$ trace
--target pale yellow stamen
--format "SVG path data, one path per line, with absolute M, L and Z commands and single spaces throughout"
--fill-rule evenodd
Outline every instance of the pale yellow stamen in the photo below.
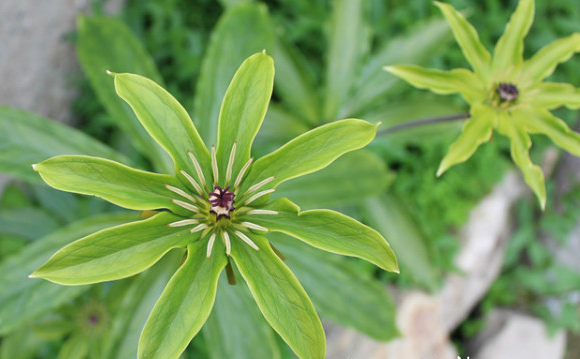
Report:
M 277 211 L 261 209 L 253 209 L 251 210 L 250 210 L 245 214 L 250 215 L 276 215 L 280 213 Z
M 207 248 L 207 257 L 208 259 L 211 255 L 212 249 L 215 241 L 216 235 L 215 231 L 210 237 L 209 240 Z
M 204 175 L 198 162 L 194 155 L 190 152 L 188 150 L 188 154 L 194 166 L 199 179 L 203 188 L 206 188 L 206 184 Z
M 217 186 L 219 181 L 219 174 L 217 160 L 215 146 L 212 145 L 211 155 L 211 159 L 213 175 L 213 182 L 214 186 Z
M 246 243 L 254 249 L 258 251 L 259 251 L 259 247 L 249 238 L 244 234 L 242 232 L 235 230 L 237 231 L 234 231 L 235 234 Z
M 249 198 L 248 200 L 244 201 L 242 205 L 247 205 L 259 198 L 263 196 L 271 193 L 275 191 L 275 189 L 271 189 L 260 192 L 259 192 Z
M 165 187 L 171 191 L 189 200 L 196 203 L 197 199 L 189 194 L 178 188 L 170 185 L 166 185 Z
M 237 144 L 237 142 L 234 142 L 234 143 L 231 150 L 230 156 L 228 162 L 226 174 L 226 186 L 229 185 L 231 179 L 233 167 Z
M 251 193 L 257 190 L 266 184 L 274 180 L 275 179 L 275 175 L 271 177 L 267 178 L 260 182 L 250 187 L 245 193 Z
M 180 170 L 180 172 L 191 184 L 198 193 L 198 194 L 203 195 L 203 192 L 201 188 L 197 182 L 186 172 L 184 170 Z
M 197 213 L 201 210 L 200 209 L 194 205 L 180 200 L 172 199 L 171 201 L 176 204 L 184 208 Z
M 231 252 L 231 242 L 228 234 L 225 230 L 223 233 L 222 231 L 222 235 L 226 248 L 226 254 L 229 256 Z
M 234 186 L 234 192 L 236 192 L 242 180 L 245 173 L 253 161 L 253 158 L 250 158 L 242 168 L 239 173 L 235 181 Z
M 242 222 L 239 224 L 247 228 L 256 230 L 261 231 L 267 232 L 270 231 L 266 228 L 262 226 L 249 222 Z
M 178 227 L 195 224 L 199 223 L 199 221 L 194 219 L 184 219 L 186 220 L 182 220 L 178 221 L 168 224 L 168 227 Z
M 203 223 L 195 227 L 190 230 L 190 233 L 193 233 L 201 231 L 207 228 L 208 227 L 207 224 Z

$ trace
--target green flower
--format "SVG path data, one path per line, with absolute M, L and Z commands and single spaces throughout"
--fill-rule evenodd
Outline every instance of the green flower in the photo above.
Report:
M 470 158 L 480 144 L 491 140 L 494 129 L 511 140 L 511 156 L 524 175 L 525 180 L 535 193 L 544 209 L 546 200 L 544 178 L 540 168 L 532 163 L 528 153 L 532 143 L 528 134 L 545 134 L 557 145 L 580 157 L 580 135 L 570 130 L 564 122 L 551 114 L 548 110 L 563 106 L 573 109 L 580 107 L 580 91 L 569 84 L 548 82 L 541 82 L 552 73 L 558 64 L 567 60 L 576 52 L 580 51 L 580 34 L 577 33 L 549 44 L 528 60 L 523 61 L 523 40 L 532 23 L 534 14 L 534 0 L 521 0 L 495 47 L 493 58 L 480 41 L 477 33 L 461 14 L 449 5 L 436 2 L 452 29 L 455 37 L 473 71 L 462 69 L 443 71 L 412 66 L 391 66 L 385 68 L 415 86 L 443 94 L 459 93 L 471 106 L 470 112 L 471 118 L 465 122 L 461 135 L 452 145 L 439 167 L 438 176 L 454 165 Z
M 106 159 L 86 156 L 57 156 L 34 166 L 46 183 L 60 190 L 97 196 L 122 207 L 134 210 L 152 210 L 156 213 L 150 218 L 103 230 L 73 242 L 60 250 L 32 275 L 65 285 L 79 285 L 120 279 L 140 273 L 150 267 L 169 251 L 178 248 L 186 248 L 184 261 L 169 282 L 153 309 L 143 330 L 139 345 L 139 358 L 177 358 L 204 324 L 212 309 L 221 272 L 233 264 L 244 279 L 264 317 L 300 358 L 323 358 L 325 354 L 325 338 L 321 323 L 307 294 L 265 237 L 270 231 L 282 232 L 323 250 L 364 259 L 386 270 L 398 271 L 396 259 L 389 245 L 379 233 L 351 218 L 329 210 L 302 211 L 286 198 L 270 201 L 270 195 L 280 183 L 323 168 L 345 153 L 363 147 L 374 138 L 377 126 L 357 119 L 341 120 L 312 130 L 294 139 L 275 151 L 255 161 L 251 156 L 251 146 L 265 115 L 272 92 L 274 68 L 272 59 L 264 53 L 258 53 L 247 59 L 236 73 L 224 97 L 218 121 L 217 146 L 206 147 L 185 110 L 170 94 L 149 79 L 131 74 L 113 74 L 116 91 L 132 108 L 140 122 L 156 142 L 169 154 L 175 166 L 174 174 L 158 174 L 134 169 Z

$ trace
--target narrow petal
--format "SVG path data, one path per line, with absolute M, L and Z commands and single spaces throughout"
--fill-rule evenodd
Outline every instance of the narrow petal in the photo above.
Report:
M 566 61 L 575 53 L 580 51 L 580 33 L 575 33 L 568 37 L 559 39 L 544 47 L 535 54 L 534 56 L 524 63 L 524 67 L 522 72 L 523 76 L 522 80 L 533 83 L 544 79 L 552 74 L 559 63 L 562 63 Z
M 181 218 L 166 212 L 162 212 L 149 219 L 121 225 L 97 232 L 72 243 L 64 247 L 55 254 L 41 267 L 31 277 L 39 277 L 63 285 L 80 285 L 120 279 L 140 273 L 154 264 L 166 253 L 173 248 L 185 246 L 186 242 L 195 238 L 184 229 L 171 228 L 167 225 Z
M 283 198 L 275 201 L 268 205 L 267 209 L 275 210 L 279 212 L 278 216 L 257 215 L 252 217 L 253 221 L 275 232 L 282 232 L 301 240 L 313 246 L 326 251 L 342 255 L 358 257 L 374 264 L 387 271 L 398 272 L 398 266 L 396 257 L 386 240 L 376 231 L 349 217 L 337 212 L 328 210 L 311 210 L 300 212 L 298 207 L 287 199 Z
M 506 112 L 500 112 L 500 120 L 501 124 L 498 128 L 498 131 L 509 138 L 512 158 L 521 171 L 526 182 L 534 192 L 540 203 L 543 210 L 545 208 L 546 196 L 546 192 L 544 182 L 544 176 L 539 166 L 533 164 L 529 156 L 529 150 L 532 144 L 531 140 L 524 127 L 514 121 L 524 120 L 519 116 L 513 117 Z
M 464 16 L 450 5 L 443 3 L 435 2 L 442 12 L 451 27 L 455 38 L 462 50 L 466 58 L 471 65 L 476 74 L 480 77 L 481 80 L 487 83 L 490 77 L 490 68 L 491 56 L 482 44 L 476 31 L 470 23 L 466 20 Z
M 563 83 L 544 82 L 540 84 L 535 88 L 529 90 L 521 95 L 520 102 L 525 103 L 530 106 L 536 108 L 554 109 L 564 105 L 570 109 L 576 109 L 580 108 L 580 90 L 569 84 Z
M 493 128 L 497 118 L 495 111 L 490 107 L 482 105 L 477 105 L 472 107 L 471 114 L 471 118 L 465 121 L 461 134 L 457 140 L 451 145 L 448 152 L 442 161 L 437 172 L 437 176 L 441 175 L 449 168 L 454 165 L 465 161 L 470 158 L 480 145 L 490 140 L 493 133 Z
M 166 208 L 179 213 L 184 211 L 170 201 L 175 195 L 164 186 L 168 184 L 176 188 L 178 184 L 174 177 L 134 169 L 109 160 L 87 156 L 67 156 L 56 156 L 34 166 L 35 170 L 39 172 L 44 181 L 50 186 L 60 190 L 82 194 L 98 196 L 110 202 L 125 208 L 139 210 L 150 210 L 162 208 Z
M 324 331 L 314 308 L 306 293 L 294 275 L 278 257 L 271 248 L 266 238 L 256 235 L 252 235 L 253 241 L 257 243 L 261 251 L 256 251 L 241 243 L 236 241 L 232 243 L 232 255 L 239 270 L 246 282 L 261 312 L 272 327 L 290 347 L 300 359 L 324 359 L 326 348 Z
M 244 61 L 234 76 L 226 92 L 220 109 L 218 129 L 217 153 L 219 169 L 222 173 L 226 173 L 229 156 L 234 142 L 238 142 L 233 165 L 233 173 L 237 173 L 243 165 L 250 157 L 250 150 L 255 137 L 262 123 L 272 94 L 274 75 L 274 62 L 264 51 L 253 55 Z
M 188 246 L 187 259 L 170 280 L 153 309 L 143 329 L 139 342 L 138 359 L 177 359 L 201 328 L 207 319 L 213 307 L 219 275 L 227 263 L 226 257 L 218 250 L 210 259 L 206 258 L 205 242 L 197 241 Z
M 529 30 L 533 21 L 534 15 L 534 0 L 520 0 L 516 9 L 509 21 L 503 34 L 498 41 L 495 48 L 493 60 L 493 69 L 508 70 L 513 69 L 514 72 L 520 69 L 523 63 L 523 41 Z
M 459 93 L 467 102 L 471 103 L 485 99 L 487 95 L 483 85 L 474 73 L 465 69 L 456 69 L 449 71 L 444 71 L 436 69 L 427 69 L 414 65 L 401 65 L 397 66 L 389 66 L 384 69 L 392 73 L 418 88 L 427 89 L 440 94 L 452 94 Z

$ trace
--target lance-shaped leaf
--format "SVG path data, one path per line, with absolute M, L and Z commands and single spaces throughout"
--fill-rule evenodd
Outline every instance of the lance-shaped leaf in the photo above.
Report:
M 179 217 L 165 211 L 149 219 L 126 224 L 100 231 L 83 238 L 64 247 L 55 254 L 41 267 L 32 274 L 32 278 L 43 278 L 56 283 L 66 285 L 80 285 L 120 279 L 140 273 L 154 264 L 170 249 L 185 246 L 186 242 L 195 239 L 195 234 L 190 234 L 187 229 L 179 230 L 167 226 L 170 222 L 175 222 Z
M 40 182 L 39 176 L 33 171 L 31 165 L 51 157 L 64 154 L 93 155 L 111 159 L 116 161 L 129 163 L 128 159 L 110 148 L 88 136 L 80 131 L 21 110 L 0 105 L 0 172 L 28 182 Z
M 580 156 L 580 134 L 570 130 L 565 122 L 551 114 L 549 111 L 540 109 L 531 109 L 516 112 L 517 119 L 526 127 L 530 133 L 537 134 L 543 134 L 549 137 L 556 145 L 577 156 Z
M 470 158 L 480 145 L 490 140 L 493 133 L 493 129 L 494 125 L 497 121 L 497 116 L 494 109 L 481 105 L 473 105 L 471 112 L 471 118 L 465 121 L 461 134 L 450 147 L 448 152 L 442 161 L 437 172 L 437 176 L 441 175 L 450 167 L 454 165 L 465 161 Z
M 269 187 L 274 187 L 281 182 L 322 169 L 327 166 L 343 154 L 365 146 L 375 137 L 377 126 L 358 119 L 347 119 L 321 126 L 306 133 L 292 140 L 277 150 L 259 159 L 253 164 L 247 177 L 242 186 L 241 193 L 252 183 L 256 183 L 271 176 L 275 176 L 274 180 L 269 183 Z
M 524 67 L 522 71 L 525 80 L 533 82 L 542 80 L 552 74 L 559 63 L 567 61 L 575 53 L 580 51 L 580 33 L 574 33 L 568 37 L 559 39 L 544 47 L 531 58 L 524 63 Z
M 213 307 L 219 275 L 227 263 L 223 250 L 215 251 L 210 258 L 206 258 L 205 241 L 197 241 L 188 245 L 186 261 L 177 271 L 167 285 L 153 309 L 145 325 L 139 341 L 138 359 L 177 359 L 187 346 L 191 340 L 199 331 L 207 319 Z M 222 245 L 218 241 L 217 245 Z
M 510 69 L 514 70 L 519 70 L 523 63 L 523 41 L 531 26 L 534 16 L 534 0 L 520 0 L 516 9 L 509 21 L 503 34 L 498 41 L 495 48 L 493 60 L 493 69 L 506 70 Z
M 57 359 L 81 359 L 86 358 L 89 353 L 89 337 L 76 333 L 65 341 L 58 354 Z
M 256 235 L 250 234 L 250 238 L 259 246 L 259 252 L 239 241 L 233 241 L 232 246 L 232 255 L 239 270 L 246 282 L 263 315 L 273 328 L 301 359 L 324 359 L 326 350 L 325 339 L 323 328 L 312 304 L 306 293 L 296 278 L 271 248 L 266 238 Z
M 440 94 L 449 94 L 460 93 L 469 103 L 484 99 L 485 94 L 484 87 L 474 73 L 465 69 L 456 69 L 449 71 L 445 71 L 434 69 L 427 69 L 413 65 L 400 65 L 396 66 L 388 66 L 384 69 L 403 79 L 418 88 L 427 89 Z
M 486 82 L 489 80 L 491 72 L 490 70 L 491 57 L 489 53 L 481 43 L 477 32 L 461 13 L 454 9 L 451 5 L 439 2 L 435 2 L 442 12 L 451 27 L 455 38 L 462 50 L 464 55 L 474 70 L 481 79 Z
M 105 71 L 120 72 L 129 72 L 144 76 L 162 85 L 163 82 L 153 60 L 141 42 L 124 23 L 117 19 L 102 16 L 88 17 L 81 16 L 78 20 L 78 31 L 77 52 L 80 63 L 100 101 L 110 115 L 142 154 L 151 158 L 154 163 L 159 170 L 168 171 L 172 169 L 171 161 L 161 147 L 149 136 L 128 105 L 116 94 L 112 78 Z M 87 153 L 93 155 L 97 153 Z
M 58 156 L 35 165 L 35 170 L 39 172 L 44 181 L 50 186 L 60 190 L 82 194 L 98 196 L 110 202 L 125 208 L 139 210 L 150 210 L 162 208 L 167 208 L 179 213 L 183 210 L 171 202 L 172 192 L 165 188 L 165 185 L 178 186 L 176 179 L 171 176 L 137 170 L 112 161 L 96 157 L 84 156 Z
M 290 267 L 307 291 L 318 313 L 324 318 L 344 326 L 351 327 L 375 339 L 386 341 L 391 339 L 398 333 L 394 322 L 395 316 L 395 310 L 393 302 L 387 294 L 384 286 L 380 281 L 371 279 L 356 269 L 352 262 L 342 257 L 313 248 L 302 242 L 293 240 L 285 235 L 278 233 L 268 234 L 269 238 L 287 259 L 285 263 Z
M 529 150 L 532 144 L 529 136 L 525 131 L 524 127 L 515 125 L 513 121 L 525 121 L 526 119 L 521 117 L 517 111 L 513 113 L 514 117 L 505 112 L 500 112 L 500 121 L 501 125 L 498 127 L 498 131 L 510 139 L 511 147 L 511 157 L 522 172 L 526 182 L 534 192 L 540 203 L 543 210 L 545 208 L 546 198 L 546 192 L 544 182 L 544 177 L 540 167 L 533 164 L 529 156 Z
M 244 61 L 234 76 L 230 84 L 223 100 L 219 116 L 217 154 L 219 160 L 220 172 L 225 175 L 232 147 L 235 141 L 237 143 L 233 167 L 233 175 L 237 174 L 250 157 L 252 143 L 261 125 L 267 110 L 272 92 L 274 76 L 274 64 L 272 58 L 263 52 L 253 55 Z
M 361 258 L 374 264 L 388 271 L 398 272 L 398 266 L 396 257 L 386 240 L 376 231 L 345 215 L 331 210 L 311 210 L 300 212 L 298 207 L 287 199 L 283 198 L 275 201 L 268 205 L 268 209 L 278 211 L 276 216 L 259 215 L 254 216 L 255 222 L 273 231 L 282 232 L 299 239 L 315 247 L 333 253 Z
M 533 107 L 540 108 L 553 109 L 561 106 L 565 106 L 571 109 L 576 109 L 580 108 L 580 90 L 569 84 L 563 83 L 559 83 L 543 82 L 536 88 L 530 91 L 530 95 L 524 93 L 521 99 L 520 103 L 526 103 Z
M 144 77 L 127 73 L 123 74 L 114 74 L 116 93 L 129 104 L 142 124 L 150 135 L 164 148 L 171 157 L 177 170 L 181 169 L 186 170 L 191 174 L 196 173 L 193 165 L 188 156 L 188 150 L 196 157 L 204 171 L 208 171 L 210 160 L 209 153 L 206 147 L 193 124 L 187 112 L 177 100 L 164 89 L 154 82 Z

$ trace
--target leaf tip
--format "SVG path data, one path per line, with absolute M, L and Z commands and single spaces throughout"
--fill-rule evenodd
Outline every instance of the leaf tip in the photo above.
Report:
M 266 49 L 263 49 L 262 52 L 262 54 L 266 55 Z
M 37 164 L 32 164 L 31 166 L 34 171 L 38 171 L 37 168 Z
M 105 69 L 106 74 L 110 76 L 115 77 L 117 74 L 107 69 L 106 71 Z

